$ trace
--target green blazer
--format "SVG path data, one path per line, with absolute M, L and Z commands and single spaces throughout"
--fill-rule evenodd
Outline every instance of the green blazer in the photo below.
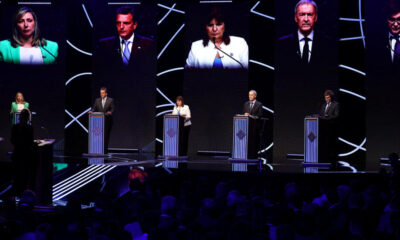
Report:
M 0 41 L 0 61 L 6 62 L 9 63 L 20 64 L 20 51 L 19 46 L 15 47 L 12 46 L 10 40 L 2 40 L 4 41 Z M 58 55 L 58 45 L 57 43 L 52 41 L 46 40 L 47 41 L 47 45 L 42 47 L 40 47 L 43 58 L 43 64 L 51 64 L 55 63 L 56 59 L 51 55 L 54 55 L 57 59 Z M 45 49 L 42 48 L 44 47 Z
M 18 111 L 18 106 L 16 102 L 14 101 L 13 103 L 12 101 L 10 114 L 12 118 L 12 125 L 14 125 L 14 118 L 13 113 Z M 24 103 L 24 108 L 27 109 L 29 109 L 29 103 L 27 102 Z

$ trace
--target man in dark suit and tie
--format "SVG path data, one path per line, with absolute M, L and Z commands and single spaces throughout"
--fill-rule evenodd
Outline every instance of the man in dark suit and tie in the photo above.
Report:
M 320 115 L 321 121 L 321 126 L 324 125 L 321 129 L 321 137 L 320 141 L 325 141 L 327 148 L 325 149 L 320 149 L 320 151 L 326 151 L 326 155 L 328 161 L 332 164 L 332 168 L 334 169 L 337 167 L 337 163 L 338 145 L 337 141 L 338 137 L 338 130 L 337 126 L 338 124 L 338 120 L 340 113 L 339 103 L 333 100 L 334 96 L 334 92 L 331 90 L 326 90 L 324 93 L 324 102 L 321 106 L 320 111 Z
M 249 144 L 251 145 L 248 150 L 250 156 L 257 156 L 258 151 L 260 148 L 261 128 L 261 123 L 260 119 L 263 115 L 263 107 L 262 103 L 256 100 L 257 96 L 257 92 L 254 90 L 250 90 L 249 93 L 249 101 L 246 102 L 243 107 L 243 113 L 245 116 L 249 116 L 254 119 L 255 119 L 255 126 L 256 127 L 249 131 L 254 131 L 254 137 L 255 135 L 254 144 Z
M 261 117 L 262 117 L 263 114 L 262 103 L 256 100 L 257 94 L 258 93 L 254 90 L 250 90 L 249 93 L 249 101 L 248 101 L 244 104 L 243 111 L 244 115 L 253 117 L 257 119 Z
M 339 103 L 335 101 L 333 101 L 334 93 L 332 90 L 326 90 L 324 94 L 325 101 L 322 105 L 320 111 L 320 117 L 324 119 L 331 120 L 336 120 L 339 116 Z
M 276 63 L 275 67 L 276 71 L 274 105 L 275 103 L 274 124 L 274 158 L 281 162 L 286 159 L 287 154 L 302 154 L 304 150 L 303 143 L 303 121 L 305 116 L 315 113 L 320 100 L 319 96 L 326 88 L 333 89 L 337 89 L 337 42 L 330 39 L 315 28 L 318 20 L 318 6 L 313 0 L 299 0 L 294 9 L 294 20 L 298 29 L 293 33 L 280 37 L 277 42 L 276 54 Z
M 96 99 L 90 112 L 88 113 L 97 112 L 101 112 L 105 114 L 104 145 L 104 150 L 106 154 L 108 151 L 108 145 L 110 137 L 110 133 L 112 128 L 113 122 L 113 115 L 115 108 L 114 101 L 112 98 L 108 97 L 107 88 L 103 87 L 100 90 L 100 98 Z
M 114 118 L 117 119 L 119 124 L 113 127 L 113 132 L 118 138 L 111 139 L 110 145 L 114 147 L 123 148 L 134 148 L 138 149 L 146 146 L 154 140 L 155 93 L 156 83 L 156 51 L 154 42 L 149 38 L 142 36 L 137 33 L 139 27 L 152 25 L 149 23 L 142 23 L 138 21 L 151 21 L 152 17 L 146 17 L 151 13 L 146 13 L 146 16 L 142 15 L 132 6 L 122 6 L 116 11 L 115 20 L 115 35 L 100 40 L 94 52 L 94 74 L 93 89 L 97 89 L 102 86 L 107 86 L 113 90 L 113 96 L 118 96 L 118 112 L 115 113 Z M 152 31 L 142 27 L 143 31 L 150 32 Z
M 118 65 L 132 68 L 136 65 L 142 65 L 146 63 L 146 59 L 151 56 L 148 51 L 154 50 L 153 41 L 149 38 L 140 35 L 134 32 L 138 26 L 137 15 L 134 8 L 129 6 L 125 6 L 118 9 L 116 15 L 116 28 L 118 35 L 101 39 L 99 42 L 97 51 L 101 58 L 109 64 Z

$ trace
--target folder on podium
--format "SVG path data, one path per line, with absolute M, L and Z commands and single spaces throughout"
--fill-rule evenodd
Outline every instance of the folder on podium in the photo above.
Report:
M 328 161 L 330 151 L 327 130 L 328 132 L 328 120 L 317 117 L 311 116 L 307 116 L 304 120 L 304 164 L 329 164 Z
M 105 118 L 104 113 L 100 112 L 94 112 L 90 114 L 89 115 L 89 147 L 88 152 L 89 154 L 98 155 L 103 155 L 104 153 L 104 134 Z

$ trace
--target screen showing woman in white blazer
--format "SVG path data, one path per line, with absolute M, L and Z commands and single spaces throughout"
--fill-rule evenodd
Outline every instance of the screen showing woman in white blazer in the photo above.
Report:
M 204 38 L 196 41 L 191 44 L 191 48 L 187 58 L 185 68 L 209 69 L 248 69 L 248 46 L 244 38 L 235 36 L 229 35 L 227 21 L 221 9 L 217 7 L 213 7 L 205 19 L 204 24 Z

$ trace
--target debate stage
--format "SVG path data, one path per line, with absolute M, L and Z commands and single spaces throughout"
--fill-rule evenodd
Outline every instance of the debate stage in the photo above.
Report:
M 129 179 L 133 169 L 138 169 L 140 173 L 145 173 L 147 179 L 154 180 L 164 183 L 172 180 L 179 185 L 182 180 L 189 178 L 197 179 L 203 177 L 222 180 L 231 179 L 238 181 L 242 179 L 260 179 L 256 182 L 265 183 L 271 181 L 287 182 L 291 179 L 313 179 L 312 182 L 318 183 L 320 178 L 339 179 L 343 181 L 354 178 L 364 177 L 374 179 L 373 175 L 378 176 L 377 172 L 360 171 L 344 162 L 339 162 L 340 167 L 332 171 L 327 165 L 304 165 L 302 161 L 296 160 L 288 160 L 284 163 L 268 163 L 264 160 L 242 163 L 232 162 L 226 157 L 198 156 L 197 159 L 173 161 L 153 158 L 147 154 L 127 153 L 111 153 L 104 157 L 89 158 L 85 157 L 73 157 L 59 156 L 54 158 L 54 163 L 53 204 L 58 205 L 64 205 L 70 198 L 78 198 L 89 205 L 101 193 L 106 193 L 116 198 L 129 190 Z M 246 168 L 233 166 L 236 164 L 245 164 Z M 167 190 L 172 186 L 166 186 Z

